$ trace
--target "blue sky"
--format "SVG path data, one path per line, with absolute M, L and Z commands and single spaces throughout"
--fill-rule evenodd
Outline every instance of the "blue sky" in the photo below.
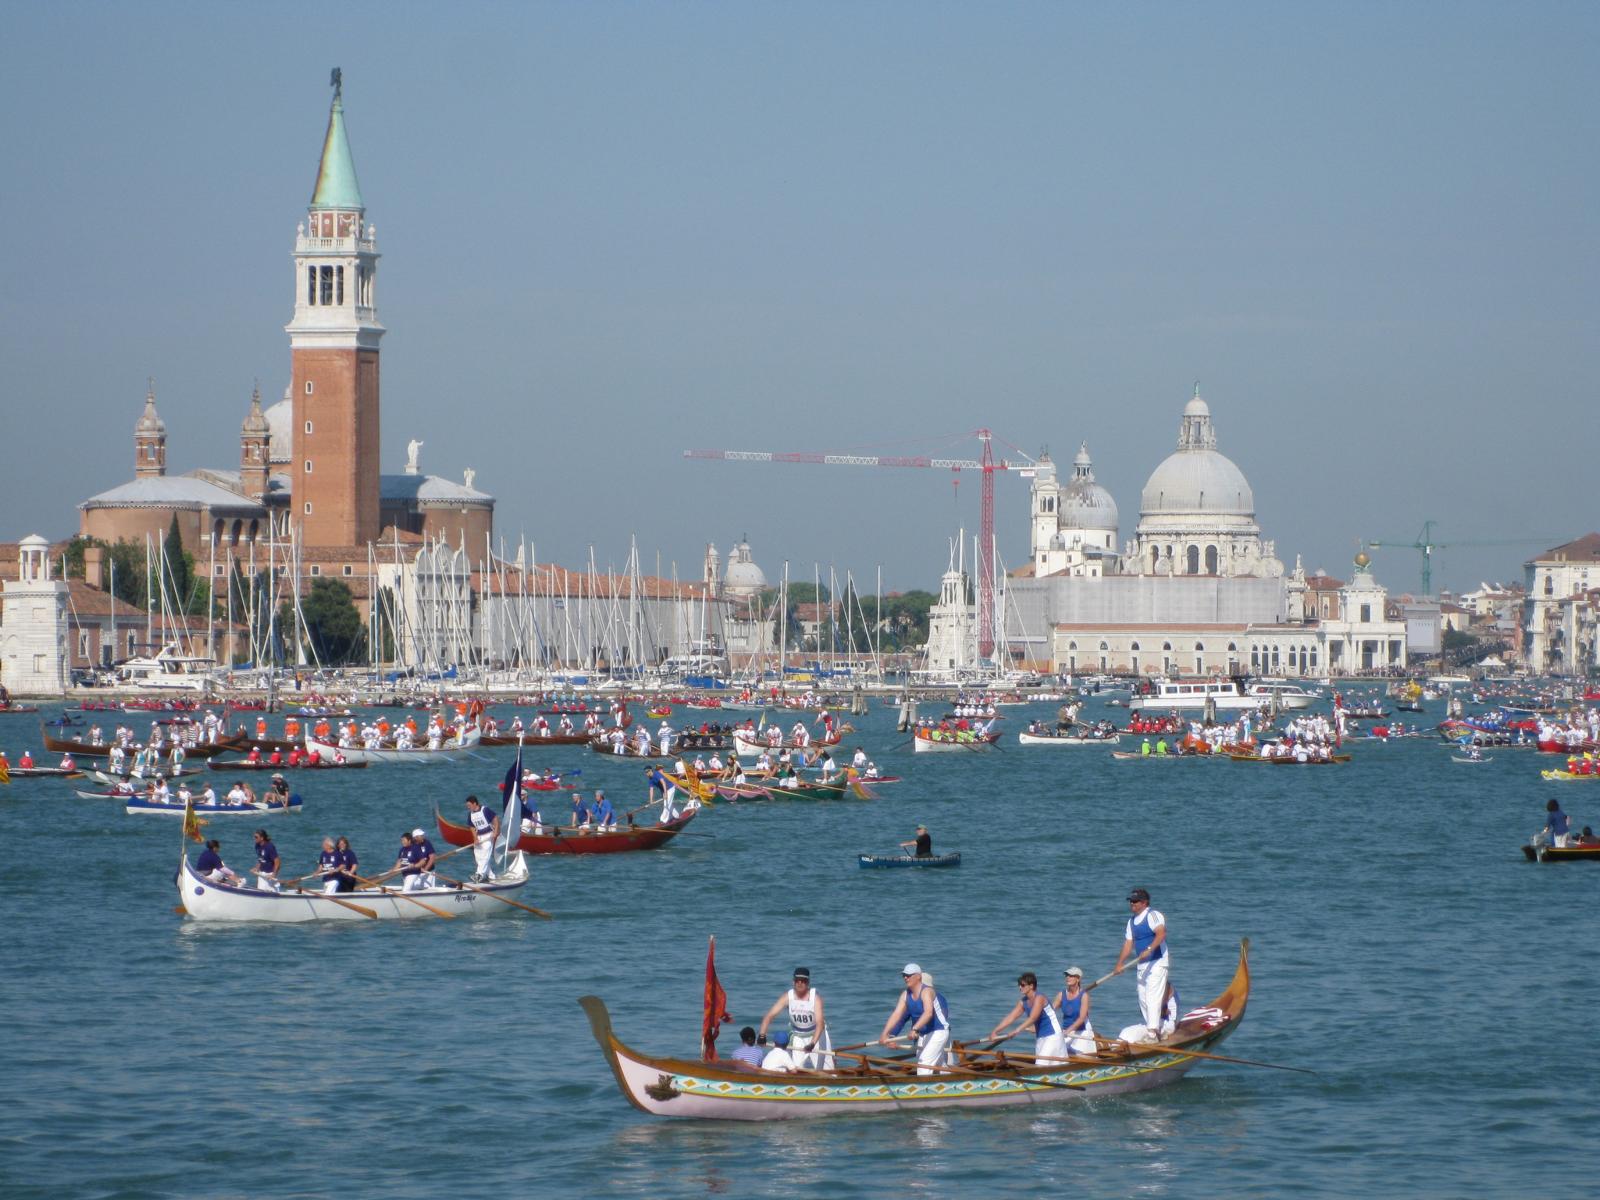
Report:
M 0 286 L 0 384 L 10 440 L 0 537 L 73 532 L 78 500 L 131 476 L 131 429 L 154 374 L 173 469 L 232 464 L 253 380 L 273 400 L 287 382 L 292 235 L 310 194 L 335 64 L 343 67 L 349 137 L 382 252 L 384 469 L 399 470 L 409 438 L 424 439 L 423 469 L 457 478 L 466 466 L 499 501 L 499 532 L 534 539 L 541 558 L 622 563 L 634 534 L 644 556 L 695 574 L 704 544 L 748 534 L 768 575 L 832 564 L 895 588 L 934 584 L 956 526 L 977 526 L 978 480 L 935 472 L 686 462 L 686 447 L 976 453 L 965 433 L 985 425 L 1011 445 L 1067 460 L 1085 438 L 1132 536 L 1142 482 L 1174 445 L 1180 410 L 1197 378 L 1281 556 L 1342 575 L 1359 538 L 1411 538 L 1429 517 L 1440 541 L 1530 539 L 1439 552 L 1436 583 L 1517 577 L 1529 552 L 1600 526 L 1595 494 L 1597 255 L 1600 7 L 1592 4 L 1022 4 L 48 5 L 13 5 L 0 55 L 7 223 Z M 996 488 L 1000 553 L 1013 566 L 1027 557 L 1026 484 L 1002 477 Z M 1416 587 L 1416 554 L 1380 551 L 1378 573 L 1395 590 Z

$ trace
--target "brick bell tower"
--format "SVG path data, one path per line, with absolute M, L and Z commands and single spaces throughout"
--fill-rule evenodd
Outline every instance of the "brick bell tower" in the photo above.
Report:
M 340 70 L 332 72 L 332 105 L 307 222 L 298 229 L 295 245 L 295 310 L 287 330 L 291 340 L 293 413 L 291 521 L 299 528 L 306 546 L 361 546 L 379 536 L 379 342 L 385 330 L 376 317 L 375 280 L 378 258 L 373 227 L 367 222 L 345 129 Z

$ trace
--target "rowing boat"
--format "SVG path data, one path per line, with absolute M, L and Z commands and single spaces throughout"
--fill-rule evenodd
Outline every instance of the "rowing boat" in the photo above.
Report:
M 215 816 L 266 816 L 289 813 L 299 813 L 304 803 L 298 793 L 289 797 L 287 803 L 274 803 L 259 799 L 245 803 L 221 802 L 215 805 L 187 805 L 180 801 L 159 802 L 140 795 L 125 797 L 125 812 L 130 815 L 158 815 L 183 817 L 187 807 L 192 807 L 197 816 L 208 818 Z
M 732 1064 L 648 1055 L 629 1047 L 616 1036 L 605 1003 L 595 995 L 579 998 L 594 1034 L 625 1098 L 643 1112 L 668 1117 L 762 1121 L 944 1107 L 986 1108 L 1045 1103 L 1143 1091 L 1174 1083 L 1202 1060 L 1185 1051 L 1208 1052 L 1222 1042 L 1240 1024 L 1249 998 L 1248 941 L 1244 941 L 1233 980 L 1209 1007 L 1186 1014 L 1173 1035 L 1163 1041 L 1110 1048 L 1092 1057 L 1073 1057 L 1064 1065 L 1047 1067 L 992 1058 L 919 1076 L 916 1064 L 878 1063 L 831 1071 L 772 1072 L 734 1069 Z
M 1487 763 L 1493 761 L 1493 756 L 1480 756 L 1475 758 L 1466 756 L 1451 755 L 1451 761 L 1459 763 Z
M 1051 746 L 1073 746 L 1116 745 L 1120 740 L 1117 734 L 1096 737 L 1067 734 L 1037 734 L 1024 731 L 1018 734 L 1019 744 L 1026 746 L 1036 745 Z
M 521 739 L 515 735 L 497 734 L 493 735 L 483 734 L 479 744 L 484 747 L 517 746 L 520 741 L 524 748 L 530 749 L 540 746 L 571 745 L 581 745 L 591 741 L 591 734 L 584 732 L 563 733 L 553 732 L 548 734 L 525 733 Z
M 962 856 L 958 851 L 935 855 L 885 855 L 863 854 L 857 856 L 860 868 L 931 868 L 960 866 Z
M 782 750 L 804 750 L 814 747 L 835 746 L 843 739 L 839 733 L 811 738 L 805 746 L 789 738 L 770 744 L 764 737 L 743 728 L 733 731 L 735 753 L 743 757 L 758 757 L 764 752 L 775 754 Z
M 1600 845 L 1592 846 L 1574 846 L 1560 847 L 1544 845 L 1539 847 L 1532 843 L 1523 844 L 1522 850 L 1527 860 L 1542 862 L 1559 862 L 1589 860 L 1600 861 Z
M 942 737 L 926 737 L 920 733 L 914 735 L 914 751 L 919 753 L 938 752 L 982 752 L 991 749 L 998 741 L 1001 735 L 996 731 L 982 735 L 970 734 L 960 738 L 953 735 Z
M 1565 770 L 1541 770 L 1540 774 L 1543 779 L 1553 781 L 1595 781 L 1600 780 L 1600 773 L 1577 773 Z
M 666 824 L 639 826 L 630 825 L 610 832 L 546 826 L 542 834 L 521 834 L 515 848 L 530 854 L 565 854 L 576 855 L 603 854 L 656 849 L 664 845 L 685 828 L 695 816 L 697 810 L 689 810 Z M 474 839 L 471 827 L 450 821 L 436 811 L 436 821 L 442 840 L 450 845 L 461 846 L 472 844 Z
M 9 771 L 9 777 L 14 780 L 33 778 L 47 778 L 51 777 L 68 779 L 79 778 L 83 776 L 84 772 L 76 768 L 50 767 L 28 767 L 10 766 Z
M 379 764 L 408 763 L 427 765 L 453 760 L 472 753 L 477 747 L 480 734 L 478 730 L 471 729 L 449 739 L 438 749 L 431 749 L 424 745 L 410 749 L 349 747 L 342 747 L 308 737 L 306 745 L 308 751 L 314 750 L 327 760 L 342 755 L 347 763 L 375 763 Z
M 69 753 L 76 757 L 108 757 L 112 747 L 107 744 L 98 745 L 53 737 L 41 728 L 42 741 L 46 749 L 55 753 Z M 207 742 L 182 746 L 186 758 L 202 759 L 232 751 L 240 751 L 247 747 L 247 740 L 242 736 L 220 739 L 215 743 Z
M 275 892 L 211 882 L 198 875 L 186 855 L 182 858 L 177 881 L 180 903 L 185 914 L 196 921 L 297 923 L 326 920 L 398 919 L 420 919 L 438 916 L 427 907 L 442 908 L 455 916 L 492 915 L 513 911 L 513 905 L 496 901 L 491 897 L 514 894 L 528 882 L 527 861 L 519 854 L 508 873 L 486 884 L 427 888 L 407 893 L 386 889 L 366 889 L 329 895 L 319 892 L 294 890 Z M 424 902 L 415 904 L 401 896 Z
M 210 770 L 224 772 L 270 771 L 275 773 L 287 770 L 335 770 L 364 768 L 368 766 L 368 762 L 336 762 L 325 758 L 314 764 L 302 758 L 292 763 L 285 761 L 276 764 L 266 761 L 254 761 L 247 759 L 233 759 L 229 760 L 209 759 L 206 764 Z

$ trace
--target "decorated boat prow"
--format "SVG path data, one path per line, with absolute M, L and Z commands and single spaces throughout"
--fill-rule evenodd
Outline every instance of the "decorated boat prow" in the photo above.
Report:
M 653 1115 L 691 1119 L 776 1120 L 947 1107 L 984 1108 L 1056 1102 L 1149 1090 L 1176 1082 L 1233 1032 L 1243 1018 L 1249 997 L 1248 940 L 1243 941 L 1234 978 L 1210 1006 L 1185 1014 L 1173 1035 L 1160 1042 L 1135 1044 L 1105 1043 L 1097 1055 L 1072 1057 L 1059 1065 L 1042 1066 L 1023 1057 L 968 1057 L 961 1066 L 917 1074 L 917 1064 L 874 1059 L 841 1070 L 776 1072 L 738 1069 L 729 1060 L 704 1061 L 646 1055 L 617 1038 L 605 1003 L 593 995 L 579 998 L 593 1033 L 626 1099 L 636 1108 Z

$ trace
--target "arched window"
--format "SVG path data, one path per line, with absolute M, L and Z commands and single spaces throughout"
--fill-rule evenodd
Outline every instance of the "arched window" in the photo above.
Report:
M 1553 596 L 1554 587 L 1553 574 L 1546 574 L 1544 581 L 1544 595 L 1549 596 Z
M 234 545 L 238 545 L 242 532 L 243 524 L 241 519 L 235 519 L 232 524 L 230 532 L 230 542 Z
M 1138 642 L 1133 642 L 1130 647 L 1130 650 L 1135 653 L 1136 653 L 1140 650 L 1140 646 Z
M 1219 561 L 1218 551 L 1216 546 L 1212 545 L 1207 547 L 1205 551 L 1205 556 L 1206 574 L 1215 576 L 1218 573 Z
M 249 541 L 253 542 L 257 540 L 259 532 L 259 520 L 252 520 L 248 528 L 248 537 Z
M 1189 575 L 1196 575 L 1200 573 L 1200 548 L 1195 545 L 1191 545 L 1187 548 L 1186 557 L 1186 570 Z
M 1371 619 L 1371 604 L 1362 604 L 1359 611 L 1361 623 L 1370 623 Z

